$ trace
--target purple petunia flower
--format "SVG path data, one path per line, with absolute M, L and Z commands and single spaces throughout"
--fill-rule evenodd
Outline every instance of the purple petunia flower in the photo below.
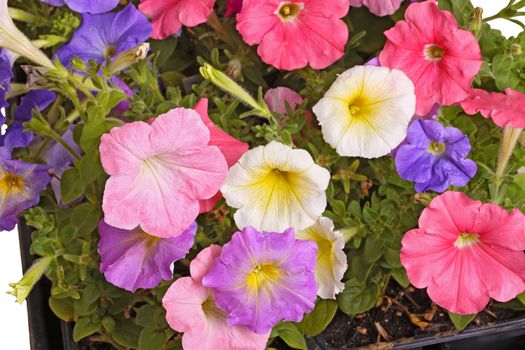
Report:
M 0 156 L 0 230 L 12 230 L 18 221 L 17 216 L 20 212 L 37 204 L 40 199 L 40 192 L 46 188 L 51 178 L 48 172 L 49 166 L 27 163 L 17 160 L 5 159 Z
M 26 122 L 31 120 L 33 108 L 37 108 L 41 111 L 48 107 L 56 98 L 56 94 L 48 90 L 38 90 L 30 92 L 21 98 L 20 104 L 15 111 L 13 120 L 7 129 L 4 135 L 0 135 L 0 156 L 6 158 L 11 158 L 12 151 L 17 148 L 27 147 L 33 139 L 33 134 L 30 132 L 25 132 L 23 124 Z
M 132 230 L 125 230 L 113 227 L 101 221 L 99 225 L 100 240 L 98 246 L 98 250 L 101 257 L 100 271 L 103 272 L 107 281 L 119 287 L 133 292 L 140 288 L 153 288 L 158 285 L 161 280 L 170 280 L 174 276 L 170 264 L 185 257 L 193 245 L 197 226 L 194 221 L 183 233 L 173 238 L 161 238 L 149 235 L 139 228 Z
M 145 16 L 140 12 L 131 3 L 121 11 L 114 13 L 96 14 L 98 15 L 82 14 L 82 24 L 75 32 L 70 42 L 56 51 L 56 55 L 65 66 L 71 66 L 70 60 L 76 56 L 87 62 L 91 59 L 100 64 L 123 52 L 133 48 L 139 44 L 148 40 L 152 30 L 151 25 Z
M 10 83 L 13 77 L 12 66 L 11 59 L 6 49 L 0 48 L 0 108 L 7 107 L 9 104 L 6 99 L 6 95 L 10 88 Z M 0 112 L 0 125 L 3 125 L 5 122 L 5 118 Z
M 315 242 L 307 240 L 303 241 L 295 238 L 293 227 L 282 233 L 257 232 L 253 227 L 247 227 L 241 231 L 234 234 L 230 242 L 224 245 L 220 256 L 215 262 L 208 274 L 202 280 L 204 287 L 213 288 L 215 300 L 218 307 L 228 313 L 228 326 L 242 325 L 258 333 L 265 333 L 282 320 L 300 322 L 304 314 L 312 310 L 316 299 L 317 285 L 315 278 L 316 257 L 317 247 Z
M 53 6 L 62 6 L 66 5 L 72 10 L 79 13 L 86 13 L 97 14 L 107 12 L 115 8 L 118 4 L 120 0 L 40 0 L 43 2 L 49 4 Z
M 419 192 L 430 190 L 441 192 L 445 191 L 450 185 L 457 186 L 465 186 L 476 173 L 477 167 L 476 162 L 465 158 L 470 151 L 471 147 L 469 140 L 459 129 L 452 127 L 444 127 L 438 122 L 431 120 L 416 120 L 409 128 L 406 143 L 397 150 L 395 161 L 397 171 L 401 178 L 416 183 L 415 189 Z

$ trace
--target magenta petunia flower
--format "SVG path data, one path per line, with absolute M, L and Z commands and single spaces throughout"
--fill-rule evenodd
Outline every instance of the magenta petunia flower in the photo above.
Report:
M 150 36 L 154 39 L 164 39 L 179 32 L 183 25 L 189 27 L 193 27 L 206 22 L 213 9 L 216 0 L 141 0 L 139 7 L 140 11 L 146 15 L 152 18 L 153 32 Z
M 217 147 L 209 146 L 210 134 L 197 112 L 191 109 L 177 108 L 154 119 L 151 125 L 144 122 L 134 122 L 112 129 L 110 133 L 102 136 L 100 148 L 101 159 L 104 170 L 110 175 L 105 188 L 102 207 L 105 215 L 105 221 L 111 226 L 130 230 L 139 226 L 146 232 L 157 237 L 173 237 L 182 233 L 195 219 L 199 213 L 199 201 L 210 198 L 217 193 L 227 174 L 228 168 L 225 158 Z
M 36 164 L 26 163 L 22 161 L 7 159 L 0 157 L 0 231 L 8 231 L 13 229 L 18 221 L 17 215 L 22 211 L 38 204 L 40 197 L 40 192 L 44 190 L 52 179 L 48 172 L 50 166 Z
M 450 105 L 464 100 L 469 94 L 471 82 L 478 72 L 482 64 L 480 49 L 478 42 L 470 31 L 459 29 L 457 22 L 452 13 L 440 10 L 434 1 L 427 1 L 420 3 L 412 3 L 408 8 L 405 14 L 405 20 L 397 22 L 393 28 L 385 32 L 387 39 L 386 45 L 380 55 L 380 61 L 382 65 L 403 71 L 414 83 L 417 100 L 416 114 L 423 116 L 427 114 L 435 103 Z
M 515 128 L 525 128 L 525 94 L 511 89 L 506 89 L 504 93 L 492 92 L 490 93 L 481 89 L 472 89 L 468 98 L 461 102 L 461 106 L 467 114 L 473 115 L 479 112 L 486 118 L 491 118 L 495 124 L 501 127 L 509 126 Z
M 247 227 L 234 234 L 230 242 L 224 245 L 221 254 L 209 272 L 203 278 L 203 286 L 214 289 L 214 296 L 218 307 L 228 313 L 228 326 L 243 325 L 258 333 L 266 333 L 281 320 L 299 322 L 304 314 L 312 310 L 316 299 L 317 287 L 315 276 L 317 245 L 312 241 L 295 239 L 293 227 L 282 233 L 257 232 L 253 227 Z
M 161 238 L 149 235 L 140 229 L 128 230 L 119 229 L 109 225 L 102 220 L 99 224 L 100 239 L 98 245 L 98 250 L 101 257 L 100 271 L 104 274 L 107 281 L 121 288 L 134 292 L 139 288 L 154 288 L 163 280 L 170 280 L 174 277 L 171 267 L 172 263 L 185 257 L 193 245 L 197 226 L 194 221 L 182 234 L 172 238 Z
M 204 287 L 201 282 L 203 277 L 208 271 L 221 252 L 221 246 L 212 245 L 200 252 L 190 265 L 191 277 L 178 278 L 167 291 L 162 301 L 165 309 L 167 322 L 176 331 L 183 332 L 182 343 L 184 349 L 199 350 L 219 349 L 224 350 L 265 350 L 270 332 L 263 334 L 254 333 L 244 326 L 229 326 L 226 320 L 227 314 L 216 306 L 211 289 Z
M 200 116 L 202 121 L 210 132 L 210 139 L 209 146 L 217 146 L 224 156 L 229 167 L 233 166 L 242 156 L 242 155 L 248 151 L 249 145 L 236 139 L 217 127 L 209 117 L 208 112 L 208 99 L 202 97 L 193 108 Z M 222 194 L 218 191 L 215 196 L 214 196 L 209 199 L 199 201 L 201 213 L 208 212 L 213 209 L 218 200 L 222 199 Z
M 243 2 L 243 0 L 226 0 L 226 16 L 231 16 L 241 11 Z
M 449 191 L 435 198 L 423 212 L 419 219 L 419 228 L 408 231 L 402 240 L 401 261 L 407 272 L 410 281 L 416 288 L 427 288 L 428 295 L 435 303 L 456 314 L 473 314 L 483 310 L 491 298 L 503 302 L 509 301 L 525 290 L 525 216 L 517 209 L 510 213 L 501 207 L 472 200 L 463 193 Z
M 378 16 L 385 16 L 394 14 L 400 7 L 403 0 L 350 0 L 350 7 L 359 7 L 364 6 L 368 8 L 370 12 Z
M 270 89 L 266 92 L 264 96 L 264 100 L 272 112 L 278 113 L 282 115 L 287 115 L 286 103 L 290 107 L 291 111 L 295 111 L 296 107 L 303 102 L 303 98 L 295 91 L 289 88 L 285 87 L 279 87 Z
M 246 43 L 250 45 L 260 44 L 257 51 L 263 61 L 279 69 L 290 70 L 302 68 L 308 65 L 315 69 L 322 69 L 328 67 L 343 56 L 349 33 L 347 25 L 340 19 L 347 14 L 349 7 L 349 0 L 292 0 L 288 1 L 274 0 L 244 0 L 241 12 L 237 16 L 237 28 Z

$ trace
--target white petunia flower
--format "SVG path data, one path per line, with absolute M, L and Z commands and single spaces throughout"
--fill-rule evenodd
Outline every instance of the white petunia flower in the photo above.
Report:
M 294 149 L 278 142 L 273 141 L 265 146 L 260 146 L 250 150 L 242 156 L 238 162 L 230 169 L 226 181 L 220 189 L 228 205 L 238 209 L 234 216 L 237 226 L 241 229 L 247 226 L 251 226 L 260 231 L 281 232 L 290 227 L 300 230 L 311 226 L 322 214 L 326 207 L 326 190 L 330 177 L 329 171 L 314 163 L 313 159 L 307 151 L 299 149 Z
M 312 108 L 320 123 L 325 141 L 335 148 L 339 155 L 357 157 L 374 158 L 386 155 L 399 145 L 406 138 L 408 125 L 414 114 L 416 101 L 413 82 L 402 72 L 385 67 L 363 66 L 357 66 L 342 73 L 319 102 Z
M 35 47 L 27 37 L 15 25 L 9 14 L 7 0 L 0 0 L 0 46 L 16 54 L 27 58 L 39 65 L 53 70 L 55 67 L 51 61 L 42 51 Z
M 334 225 L 331 219 L 322 216 L 314 225 L 302 231 L 296 231 L 296 237 L 303 240 L 311 240 L 316 242 L 318 247 L 315 276 L 318 284 L 318 295 L 324 299 L 334 299 L 338 293 L 342 292 L 345 286 L 341 281 L 348 267 L 346 255 L 343 250 L 345 245 L 343 234 L 339 231 L 334 231 Z

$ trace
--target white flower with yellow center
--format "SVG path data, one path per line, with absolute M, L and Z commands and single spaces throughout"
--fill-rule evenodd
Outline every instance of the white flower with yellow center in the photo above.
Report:
M 326 209 L 326 191 L 331 174 L 325 169 L 314 163 L 313 159 L 306 150 L 294 149 L 278 142 L 273 141 L 265 146 L 260 146 L 246 152 L 230 170 L 221 191 L 228 205 L 238 209 L 234 216 L 237 226 L 241 229 L 249 225 L 261 231 L 281 232 L 288 228 L 293 227 L 297 230 L 303 229 L 313 225 Z
M 296 232 L 296 237 L 303 240 L 312 240 L 318 245 L 315 276 L 318 286 L 318 295 L 324 299 L 335 299 L 336 295 L 344 290 L 344 285 L 341 281 L 348 267 L 346 255 L 344 251 L 345 241 L 342 232 L 338 231 L 334 231 L 334 225 L 331 219 L 322 216 L 314 225 L 304 230 Z
M 325 141 L 335 148 L 339 155 L 357 157 L 374 158 L 386 155 L 399 145 L 406 138 L 408 125 L 414 114 L 416 101 L 413 82 L 402 72 L 384 67 L 364 66 L 357 66 L 342 73 L 319 102 L 312 108 L 320 123 Z

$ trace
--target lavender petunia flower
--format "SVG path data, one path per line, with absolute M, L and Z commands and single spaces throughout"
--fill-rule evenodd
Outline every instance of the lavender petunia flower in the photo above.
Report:
M 11 158 L 12 151 L 17 148 L 27 147 L 33 139 L 33 135 L 30 131 L 25 133 L 23 123 L 31 120 L 33 108 L 37 108 L 41 111 L 48 107 L 56 98 L 56 94 L 48 90 L 38 90 L 36 91 L 32 91 L 22 97 L 20 105 L 17 108 L 14 113 L 14 119 L 7 129 L 4 135 L 0 135 L 0 156 L 6 158 Z
M 40 0 L 43 2 L 53 6 L 62 6 L 66 5 L 72 10 L 79 13 L 86 13 L 97 14 L 107 12 L 115 8 L 118 4 L 120 0 Z
M 0 48 L 0 108 L 7 107 L 9 105 L 6 99 L 7 92 L 10 90 L 10 83 L 13 77 L 12 66 L 11 59 L 6 49 Z M 5 117 L 0 112 L 0 125 L 3 125 L 5 122 Z
M 121 12 L 94 15 L 88 14 L 82 14 L 82 24 L 75 32 L 70 42 L 56 51 L 56 55 L 65 66 L 71 66 L 70 60 L 76 56 L 87 62 L 91 59 L 98 63 L 102 63 L 125 51 L 133 48 L 139 44 L 148 40 L 152 30 L 151 25 L 145 16 L 130 3 Z
M 406 143 L 397 150 L 395 161 L 397 171 L 403 179 L 416 183 L 415 189 L 419 192 L 430 190 L 441 192 L 445 191 L 450 185 L 457 186 L 465 186 L 476 173 L 477 167 L 475 162 L 469 159 L 465 159 L 471 148 L 469 140 L 459 129 L 452 127 L 444 127 L 438 122 L 431 120 L 416 120 L 409 128 Z
M 173 238 L 161 238 L 149 235 L 140 229 L 126 230 L 113 227 L 101 221 L 99 225 L 100 240 L 98 246 L 98 250 L 101 257 L 100 271 L 103 272 L 107 281 L 119 287 L 133 292 L 140 288 L 153 288 L 158 285 L 161 280 L 171 280 L 173 276 L 170 264 L 185 257 L 193 245 L 197 226 L 194 221 L 183 233 Z
M 0 230 L 12 230 L 18 221 L 17 216 L 20 212 L 37 204 L 40 199 L 40 192 L 46 188 L 51 178 L 48 172 L 49 166 L 27 163 L 22 161 L 7 159 L 0 157 Z
M 202 280 L 204 286 L 214 289 L 214 297 L 218 307 L 228 313 L 228 326 L 242 325 L 257 333 L 265 333 L 282 320 L 300 322 L 304 314 L 312 310 L 316 299 L 317 285 L 315 278 L 316 257 L 317 247 L 315 242 L 308 240 L 302 241 L 295 238 L 293 227 L 282 233 L 259 232 L 251 227 L 247 227 L 240 232 L 235 233 L 230 242 L 224 245 L 220 256 L 215 262 L 209 273 Z

